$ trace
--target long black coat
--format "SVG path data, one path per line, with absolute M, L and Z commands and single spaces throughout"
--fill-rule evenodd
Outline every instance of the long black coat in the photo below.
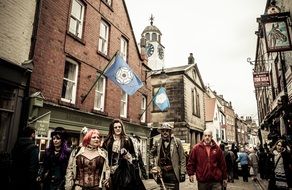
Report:
M 63 154 L 62 156 L 60 151 L 58 154 L 54 154 L 54 150 L 50 149 L 46 149 L 45 155 L 44 157 L 43 168 L 42 177 L 44 181 L 44 183 L 43 190 L 64 189 L 65 181 L 66 170 L 67 168 L 68 162 L 70 155 L 70 150 L 64 150 Z
M 35 190 L 39 189 L 39 185 L 36 180 L 37 176 L 38 176 L 39 164 L 38 156 L 39 152 L 39 148 L 31 138 L 23 137 L 21 137 L 17 142 L 14 147 L 12 151 L 12 179 L 13 189 Z
M 120 153 L 119 158 L 119 167 L 118 167 L 113 175 L 111 175 L 112 184 L 111 186 L 111 190 L 146 190 L 142 181 L 139 175 L 135 173 L 135 169 L 133 164 L 129 163 L 127 160 L 123 159 L 123 157 Z M 121 149 L 124 148 L 131 154 L 133 158 L 136 157 L 134 148 L 132 140 L 127 136 L 124 136 L 121 140 Z M 107 139 L 108 140 L 103 143 L 103 148 L 105 148 L 108 152 L 109 165 L 111 166 L 112 164 L 112 154 L 113 156 L 112 148 L 114 140 L 112 136 L 111 138 Z

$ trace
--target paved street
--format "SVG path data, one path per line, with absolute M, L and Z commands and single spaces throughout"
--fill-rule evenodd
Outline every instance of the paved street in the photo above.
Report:
M 243 182 L 242 177 L 239 178 L 241 179 L 235 181 L 234 183 L 228 183 L 227 190 L 262 190 L 261 186 L 258 183 L 254 182 L 249 178 L 249 182 Z M 183 190 L 196 190 L 197 188 L 197 184 L 195 183 L 190 183 L 188 179 L 188 177 L 185 182 L 180 184 L 180 189 Z M 148 179 L 150 180 L 145 180 L 143 181 L 145 185 L 147 190 L 159 190 L 159 188 L 155 181 L 152 179 Z

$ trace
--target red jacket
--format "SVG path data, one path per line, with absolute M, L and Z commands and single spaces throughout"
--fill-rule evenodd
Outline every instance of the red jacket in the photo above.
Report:
M 197 181 L 202 182 L 220 182 L 224 179 L 227 179 L 226 165 L 222 151 L 219 147 L 215 142 L 216 141 L 212 140 L 211 145 L 210 153 L 209 158 L 205 147 L 205 146 L 202 141 L 194 146 L 189 156 L 188 162 L 187 165 L 187 172 L 189 176 L 196 174 Z

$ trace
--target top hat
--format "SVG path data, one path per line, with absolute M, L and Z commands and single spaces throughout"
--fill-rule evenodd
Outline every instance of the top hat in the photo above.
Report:
M 162 130 L 172 130 L 173 129 L 171 125 L 168 123 L 164 123 L 157 129 L 160 133 L 161 131 Z

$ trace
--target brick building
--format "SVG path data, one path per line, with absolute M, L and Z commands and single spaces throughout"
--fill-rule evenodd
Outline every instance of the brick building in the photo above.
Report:
M 142 138 L 143 152 L 145 152 L 148 133 L 147 123 L 151 118 L 150 111 L 143 112 L 151 97 L 151 86 L 146 84 L 130 97 L 101 73 L 118 50 L 132 69 L 141 79 L 145 78 L 145 70 L 149 69 L 146 60 L 141 57 L 134 35 L 127 9 L 124 1 L 111 1 L 101 0 L 95 1 L 67 0 L 65 1 L 41 1 L 39 22 L 34 59 L 34 68 L 32 73 L 30 90 L 31 104 L 29 122 L 35 125 L 39 130 L 38 141 L 42 150 L 50 136 L 50 131 L 57 127 L 63 127 L 69 131 L 69 142 L 73 144 L 78 143 L 80 130 L 84 127 L 99 129 L 103 137 L 107 134 L 109 124 L 113 118 L 121 118 L 124 122 L 128 134 L 134 133 Z

